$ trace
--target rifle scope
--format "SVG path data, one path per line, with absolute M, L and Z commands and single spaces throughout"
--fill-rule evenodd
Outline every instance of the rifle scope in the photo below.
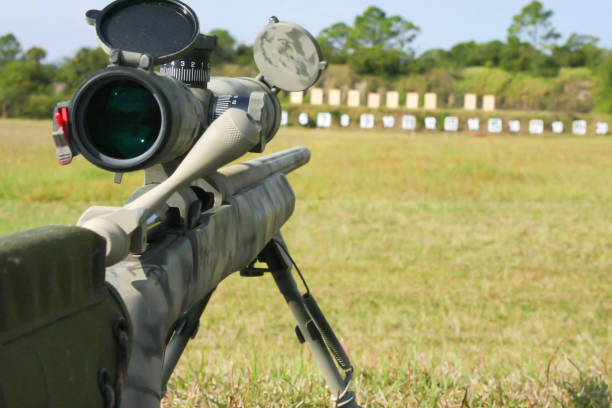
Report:
M 254 58 L 260 72 L 257 78 L 210 78 L 210 57 L 218 38 L 200 33 L 199 22 L 193 10 L 179 0 L 117 0 L 100 10 L 89 10 L 86 14 L 86 21 L 95 27 L 99 44 L 109 55 L 109 66 L 86 79 L 77 90 L 69 104 L 62 102 L 55 108 L 54 139 L 60 164 L 69 164 L 75 155 L 80 153 L 94 165 L 113 172 L 122 173 L 143 169 L 181 159 L 191 148 L 212 122 L 230 108 L 245 110 L 260 125 L 259 142 L 252 150 L 261 153 L 280 127 L 281 109 L 277 96 L 278 91 L 303 91 L 315 83 L 328 64 L 322 60 L 320 48 L 310 33 L 298 25 L 271 17 L 268 26 L 261 31 L 254 44 Z M 155 65 L 162 66 L 159 74 L 152 69 Z
M 129 67 L 111 67 L 98 72 L 86 80 L 76 92 L 71 103 L 73 127 L 73 145 L 87 160 L 104 169 L 116 172 L 127 172 L 147 168 L 159 163 L 169 162 L 186 154 L 211 122 L 229 108 L 236 107 L 257 116 L 262 126 L 261 136 L 263 144 L 272 138 L 278 129 L 280 118 L 280 106 L 275 95 L 262 83 L 253 79 L 228 78 L 218 81 L 221 92 L 228 92 L 216 96 L 209 90 L 189 87 L 180 81 L 167 75 L 154 73 Z

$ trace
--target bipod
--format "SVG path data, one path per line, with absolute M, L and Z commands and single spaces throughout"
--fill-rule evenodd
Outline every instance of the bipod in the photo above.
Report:
M 261 252 L 257 260 L 265 264 L 268 268 L 255 268 L 253 263 L 248 267 L 241 271 L 241 275 L 249 277 L 262 276 L 264 272 L 270 272 L 287 303 L 297 322 L 295 330 L 299 342 L 307 344 L 332 394 L 332 399 L 336 408 L 360 408 L 356 400 L 354 392 L 350 390 L 353 373 L 353 367 L 348 356 L 312 295 L 302 275 L 290 256 L 280 232 Z M 291 272 L 291 266 L 295 266 L 306 288 L 306 293 L 301 295 Z M 336 364 L 345 372 L 343 378 Z

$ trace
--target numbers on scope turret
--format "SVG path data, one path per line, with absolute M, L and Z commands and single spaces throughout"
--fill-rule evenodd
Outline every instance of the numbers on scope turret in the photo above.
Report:
M 191 57 L 180 60 L 171 61 L 167 64 L 162 65 L 161 72 L 168 74 L 185 83 L 191 85 L 206 84 L 209 80 L 209 71 L 210 65 L 206 59 L 197 56 L 195 57 Z

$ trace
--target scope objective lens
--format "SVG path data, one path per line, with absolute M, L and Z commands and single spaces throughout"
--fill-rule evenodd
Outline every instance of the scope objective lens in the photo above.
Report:
M 162 122 L 161 110 L 155 97 L 148 89 L 134 81 L 126 79 L 119 79 L 104 84 L 94 92 L 85 111 L 85 123 L 87 135 L 90 143 L 102 154 L 117 159 L 130 159 L 140 156 L 149 150 L 159 136 Z

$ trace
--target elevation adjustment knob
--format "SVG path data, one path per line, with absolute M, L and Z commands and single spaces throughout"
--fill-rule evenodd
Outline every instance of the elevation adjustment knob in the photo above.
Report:
M 162 65 L 159 72 L 167 74 L 175 78 L 193 88 L 205 88 L 210 78 L 210 66 L 208 53 L 197 50 L 185 55 L 178 59 Z

